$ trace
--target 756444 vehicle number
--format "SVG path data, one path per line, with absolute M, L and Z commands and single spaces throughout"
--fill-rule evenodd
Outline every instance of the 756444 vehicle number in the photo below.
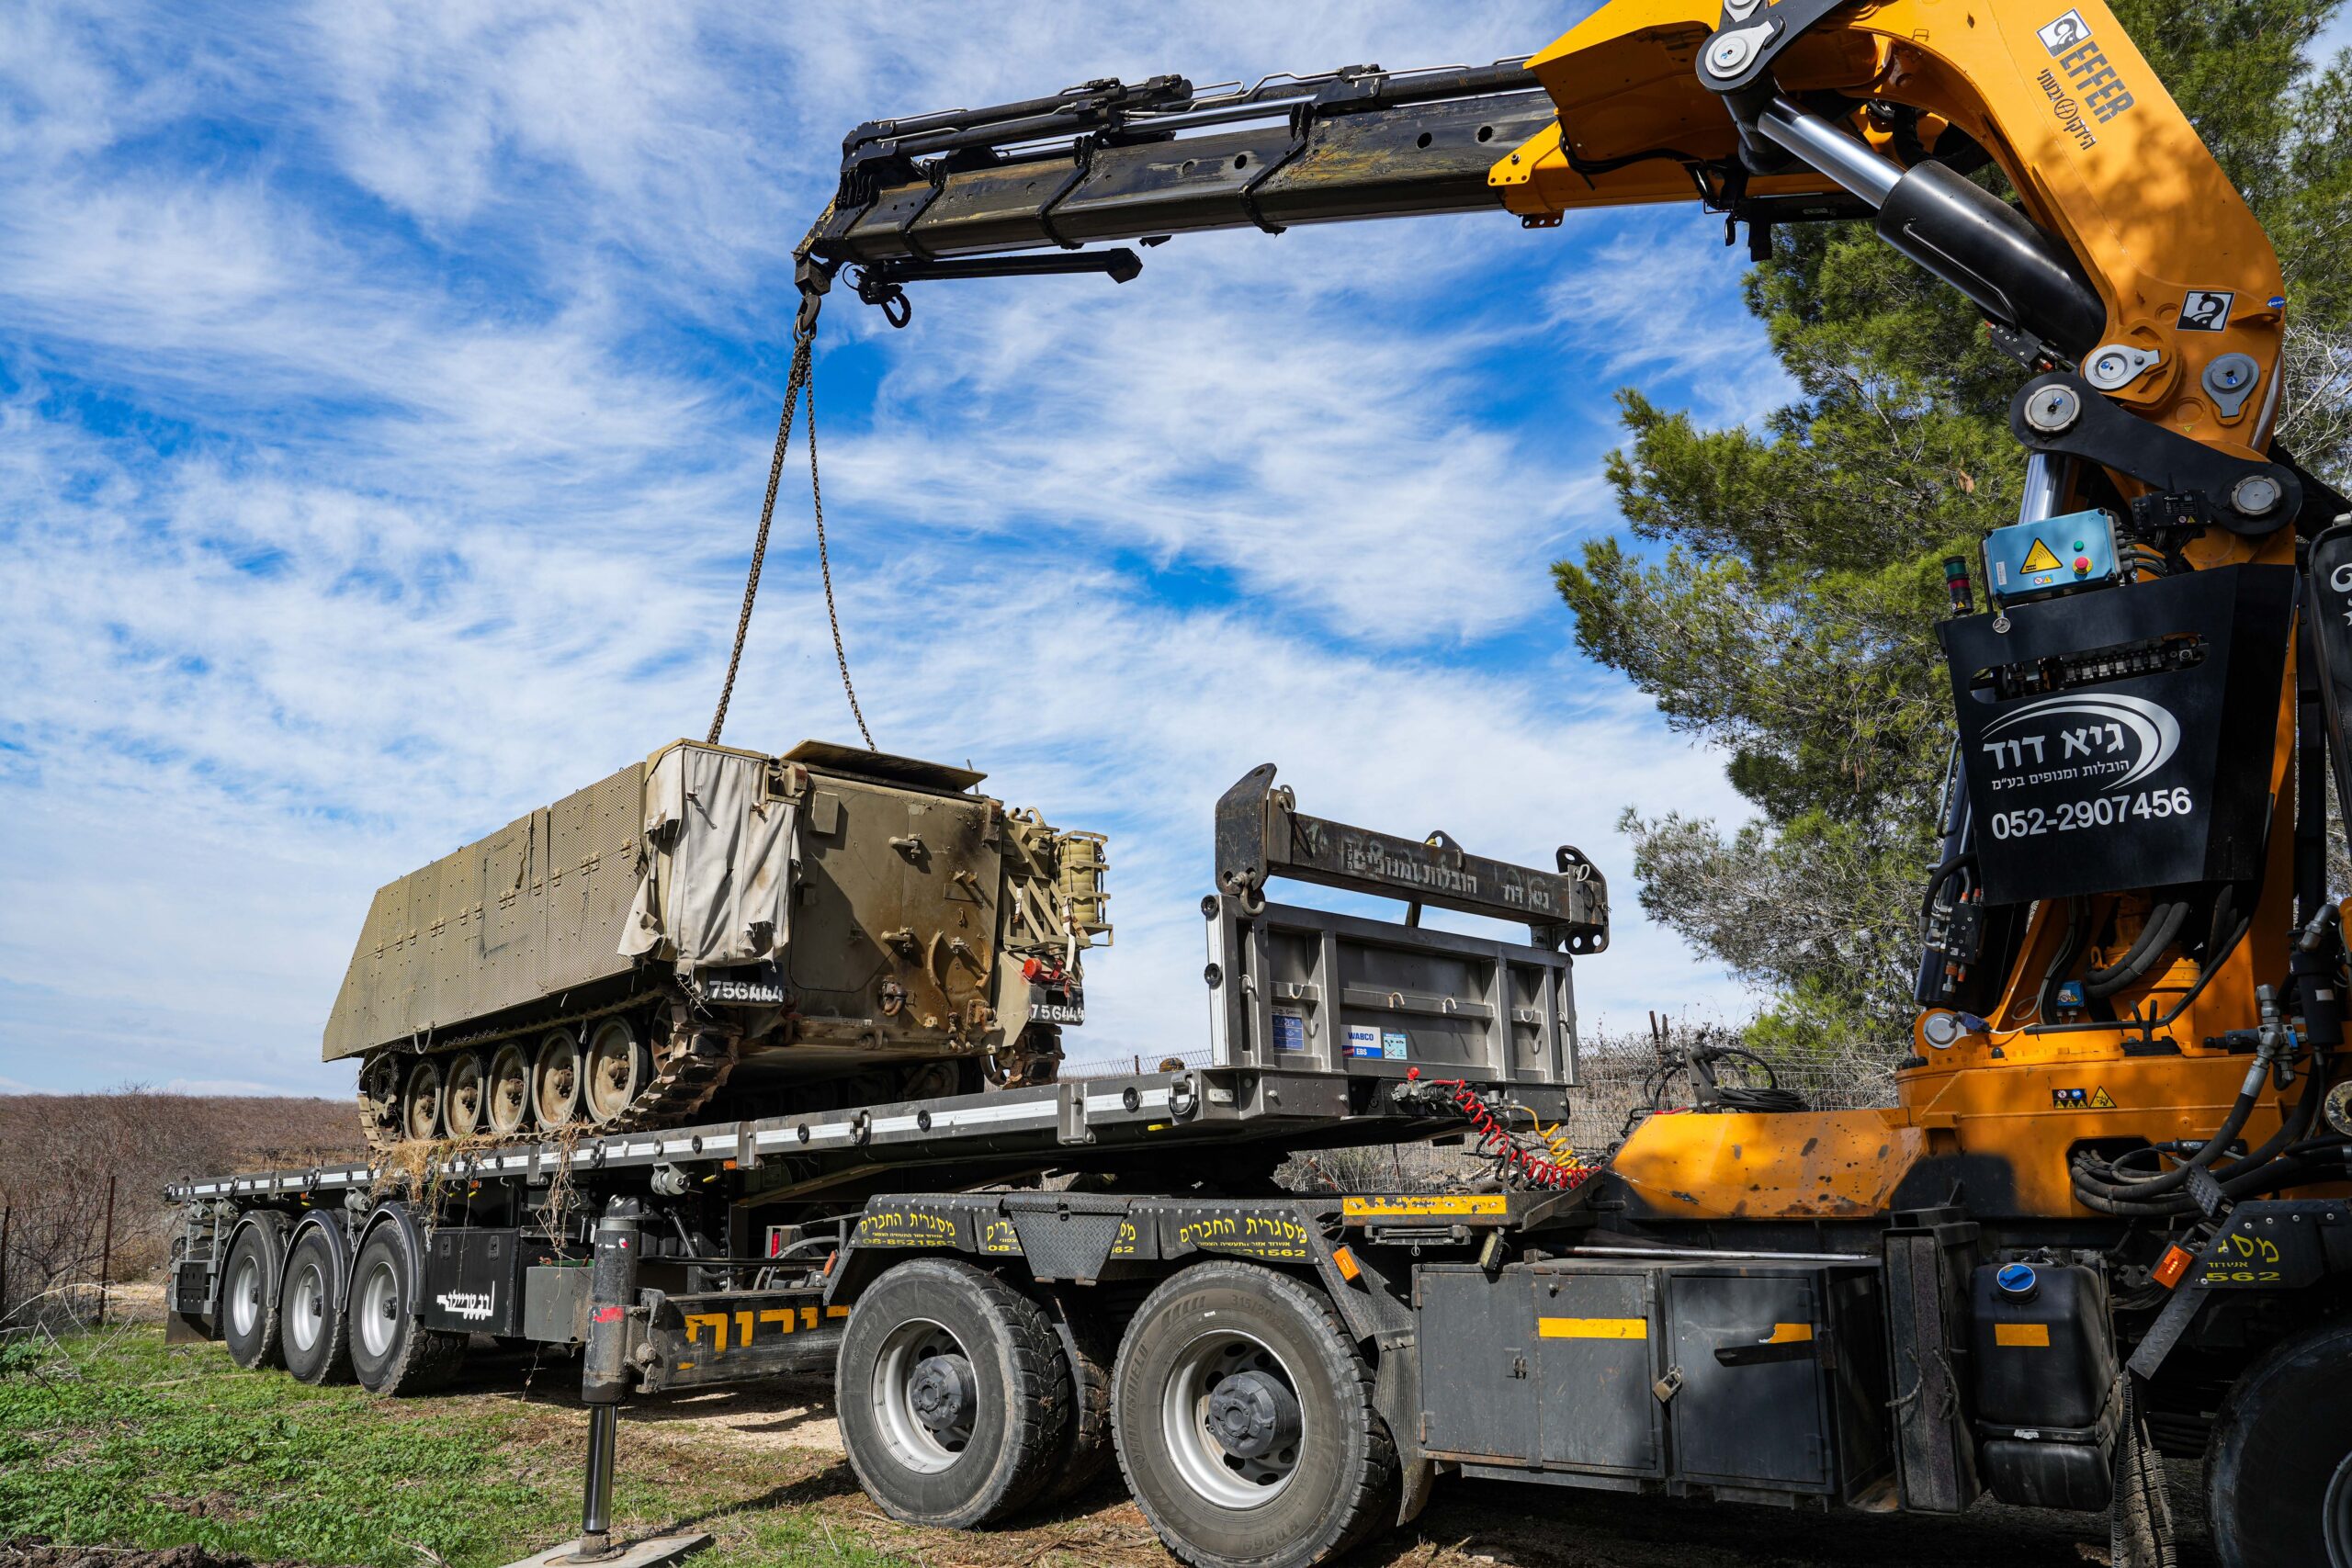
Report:
M 2120 824 L 2133 818 L 2156 818 L 2188 815 L 2194 807 L 2190 790 L 2185 785 L 2166 790 L 2142 791 L 2129 795 L 2101 796 L 2083 800 L 2061 802 L 2052 808 L 2026 807 L 1990 814 L 1989 826 L 1993 838 L 2003 840 Z

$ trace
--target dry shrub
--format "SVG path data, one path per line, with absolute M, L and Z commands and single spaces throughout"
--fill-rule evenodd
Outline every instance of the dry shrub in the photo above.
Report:
M 74 1313 L 94 1304 L 95 1293 L 79 1289 L 99 1276 L 109 1177 L 116 1187 L 110 1278 L 120 1281 L 150 1275 L 164 1262 L 178 1211 L 163 1198 L 164 1185 L 180 1178 L 261 1168 L 299 1168 L 351 1156 L 363 1148 L 352 1102 L 309 1099 L 191 1096 L 130 1087 L 105 1094 L 0 1096 L 0 1203 L 8 1213 L 4 1280 L 0 1280 L 0 1323 L 30 1302 L 41 1303 L 38 1313 Z

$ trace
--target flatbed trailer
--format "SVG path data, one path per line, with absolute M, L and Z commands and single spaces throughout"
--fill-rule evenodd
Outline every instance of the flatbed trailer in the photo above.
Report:
M 868 1494 L 893 1517 L 944 1527 L 982 1528 L 1069 1494 L 1117 1459 L 1137 1504 L 1171 1551 L 1198 1565 L 1320 1562 L 1419 1513 L 1442 1474 L 1777 1505 L 1957 1514 L 1984 1495 L 2096 1511 L 2155 1473 L 2118 1404 L 2125 1353 L 2149 1376 L 2166 1361 L 2235 1380 L 2230 1326 L 2269 1302 L 2303 1298 L 2352 1272 L 2352 1205 L 2339 1199 L 2240 1202 L 2161 1307 L 2135 1319 L 2084 1250 L 2018 1248 L 1956 1208 L 1915 1209 L 1747 1246 L 1626 1224 L 1607 1175 L 1563 1190 L 1278 1194 L 1267 1180 L 1277 1156 L 1307 1145 L 1424 1138 L 1459 1126 L 1460 1097 L 1560 1114 L 1565 1088 L 1208 1066 L 636 1135 L 448 1153 L 411 1171 L 359 1164 L 175 1183 L 194 1223 L 170 1281 L 169 1337 L 223 1340 L 238 1363 L 403 1394 L 439 1386 L 474 1333 L 578 1350 L 592 1417 L 582 1518 L 590 1551 L 607 1537 L 616 1410 L 628 1398 L 831 1371 L 846 1451 Z M 1046 1168 L 1074 1174 L 1068 1186 L 1023 1185 Z
M 577 1351 L 589 1412 L 581 1560 L 607 1551 L 616 1408 L 630 1398 L 831 1369 L 844 1446 L 865 1491 L 892 1517 L 944 1527 L 982 1528 L 1075 1492 L 1113 1461 L 1168 1548 L 1201 1568 L 1301 1568 L 1415 1517 L 1443 1474 L 1786 1506 L 1959 1514 L 1984 1497 L 2109 1514 L 2134 1551 L 2165 1537 L 2158 1450 L 2194 1453 L 2214 1434 L 2216 1538 L 2247 1528 L 2279 1464 L 2337 1464 L 2325 1371 L 2351 1348 L 2352 1203 L 2336 1197 L 2235 1201 L 2152 1274 L 2132 1263 L 2116 1222 L 2041 1220 L 1965 1200 L 1965 1168 L 1930 1163 L 1881 1205 L 1824 1203 L 1811 1219 L 1679 1218 L 1631 1144 L 1614 1168 L 1583 1166 L 1536 1133 L 1563 1120 L 1578 1078 L 1570 965 L 1606 944 L 1606 887 L 1572 850 L 1541 874 L 1306 817 L 1261 769 L 1219 806 L 1217 891 L 1204 900 L 1212 1033 L 1207 1065 L 639 1133 L 576 1131 L 521 1143 L 412 1145 L 366 1163 L 188 1179 L 168 1189 L 187 1215 L 169 1288 L 169 1338 L 222 1340 L 238 1363 L 401 1395 L 443 1384 L 475 1334 Z M 1292 1153 L 1456 1135 L 1494 1156 L 1492 1179 L 1447 1192 L 1285 1192 L 1274 1172 Z M 1842 1166 L 1804 1164 L 1838 1113 L 1741 1110 L 1700 1095 L 1713 1145 L 1759 1151 L 1751 1179 L 1835 1184 Z M 1313 881 L 1525 922 L 1526 943 L 1268 901 L 1271 877 Z M 2325 1491 L 2352 1531 L 2352 1460 Z M 1923 1137 L 1889 1111 L 1886 1137 Z

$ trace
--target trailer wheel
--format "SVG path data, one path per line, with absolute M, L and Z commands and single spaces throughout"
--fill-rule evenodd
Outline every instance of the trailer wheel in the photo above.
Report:
M 1069 1374 L 1054 1328 L 1039 1306 L 978 1268 L 949 1258 L 920 1258 L 887 1269 L 859 1299 L 845 1327 L 836 1362 L 837 1410 L 847 1455 L 867 1495 L 895 1518 L 946 1528 L 969 1528 L 997 1522 L 1032 1501 L 1043 1488 L 1064 1445 L 1072 1403 Z
M 1252 1264 L 1220 1259 L 1191 1266 L 1157 1287 L 1130 1323 L 1113 1373 L 1114 1428 L 1121 1468 L 1144 1515 L 1170 1551 L 1199 1568 L 1303 1568 L 1351 1550 L 1382 1529 L 1396 1495 L 1397 1463 L 1393 1440 L 1373 1404 L 1374 1374 L 1325 1294 L 1284 1274 Z
M 2334 1323 L 2308 1329 L 2273 1348 L 2239 1378 L 2222 1403 L 2207 1451 L 2206 1481 L 2215 1552 L 2223 1568 L 2284 1568 L 2291 1563 L 2352 1568 L 2352 1475 L 2346 1475 L 2352 1450 L 2352 1323 Z
M 1070 1368 L 1073 1397 L 1070 1417 L 1062 1447 L 1048 1469 L 1048 1479 L 1037 1500 L 1042 1505 L 1057 1504 L 1079 1495 L 1100 1475 L 1112 1460 L 1111 1389 L 1112 1345 L 1093 1315 L 1064 1301 L 1057 1303 L 1057 1323 Z
M 232 1247 L 221 1285 L 220 1315 L 223 1340 L 233 1362 L 246 1371 L 282 1365 L 277 1292 L 280 1274 L 278 1235 L 257 1224 L 245 1227 Z
M 359 1250 L 346 1302 L 348 1351 L 356 1380 L 371 1393 L 389 1397 L 427 1393 L 447 1383 L 463 1360 L 465 1337 L 426 1328 L 415 1314 L 419 1283 L 402 1237 L 390 1225 L 380 1226 Z
M 347 1336 L 348 1320 L 345 1310 L 346 1281 L 341 1278 L 341 1255 L 331 1237 L 314 1226 L 305 1230 L 291 1250 L 279 1296 L 279 1318 L 282 1352 L 287 1370 L 299 1381 L 315 1385 L 351 1382 L 353 1375 Z

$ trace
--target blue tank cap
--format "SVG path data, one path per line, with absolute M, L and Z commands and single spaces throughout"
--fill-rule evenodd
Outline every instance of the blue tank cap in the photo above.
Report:
M 2021 1262 L 2014 1262 L 2000 1267 L 1996 1275 L 1996 1282 L 2004 1294 L 2018 1300 L 2029 1299 L 2037 1292 L 2038 1275 L 2030 1265 Z

